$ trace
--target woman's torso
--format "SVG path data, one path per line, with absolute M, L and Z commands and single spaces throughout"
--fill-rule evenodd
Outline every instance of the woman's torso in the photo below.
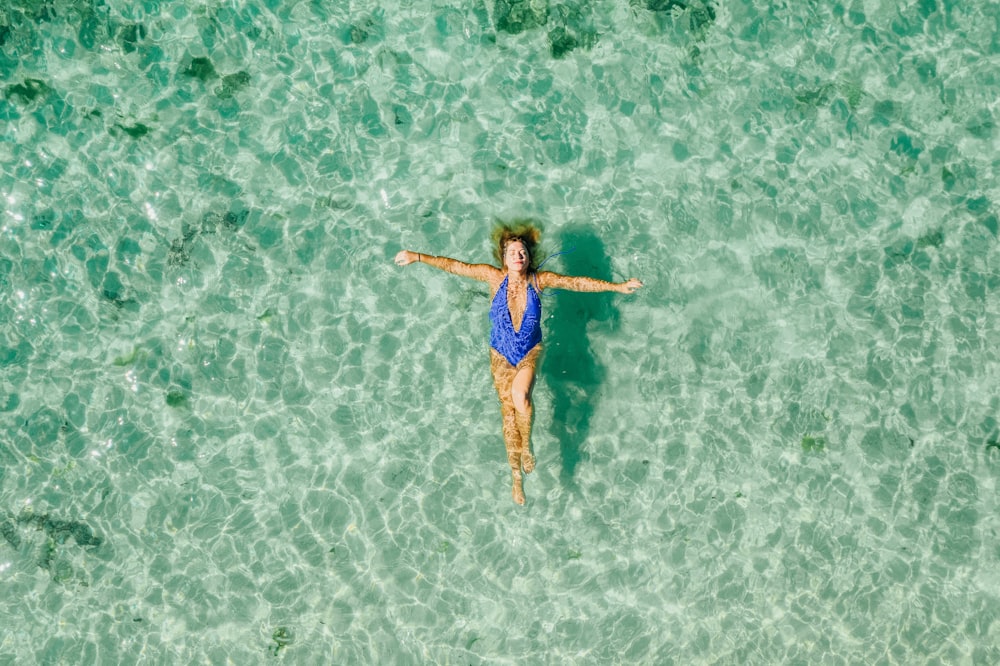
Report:
M 535 346 L 541 342 L 541 302 L 537 274 L 531 274 L 523 285 L 516 285 L 511 289 L 508 273 L 503 279 L 494 292 L 490 310 L 491 332 L 490 340 L 491 346 L 507 358 L 511 365 L 515 365 Z

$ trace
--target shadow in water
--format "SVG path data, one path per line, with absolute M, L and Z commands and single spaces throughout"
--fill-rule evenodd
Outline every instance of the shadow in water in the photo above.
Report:
M 552 314 L 547 320 L 548 330 L 540 374 L 552 392 L 553 412 L 550 432 L 559 442 L 562 465 L 560 477 L 565 485 L 574 487 L 577 464 L 587 459 L 586 447 L 591 417 L 595 410 L 606 371 L 594 356 L 588 334 L 591 322 L 599 322 L 611 330 L 617 329 L 619 314 L 614 304 L 615 293 L 584 293 L 552 290 L 544 300 L 544 307 Z M 572 228 L 561 235 L 560 243 L 563 250 L 576 249 L 546 265 L 543 269 L 574 276 L 586 276 L 612 281 L 611 265 L 602 242 L 592 231 L 581 228 Z

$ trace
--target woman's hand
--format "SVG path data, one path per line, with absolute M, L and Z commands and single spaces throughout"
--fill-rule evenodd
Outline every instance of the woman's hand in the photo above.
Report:
M 642 282 L 635 278 L 631 278 L 626 282 L 619 284 L 618 293 L 629 294 L 644 286 Z
M 399 266 L 404 266 L 419 261 L 420 254 L 405 250 L 401 250 L 395 257 L 394 262 Z

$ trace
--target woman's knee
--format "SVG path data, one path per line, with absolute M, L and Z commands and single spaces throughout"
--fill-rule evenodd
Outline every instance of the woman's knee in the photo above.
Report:
M 530 407 L 530 398 L 529 391 L 520 387 L 514 386 L 511 390 L 511 397 L 515 410 L 522 413 L 526 412 Z

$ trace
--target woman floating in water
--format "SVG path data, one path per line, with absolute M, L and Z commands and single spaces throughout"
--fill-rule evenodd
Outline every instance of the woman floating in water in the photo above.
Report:
M 451 258 L 434 256 L 403 250 L 396 255 L 395 263 L 400 266 L 420 262 L 451 273 L 485 282 L 490 286 L 492 297 L 490 312 L 491 329 L 490 340 L 491 369 L 503 416 L 503 433 L 513 480 L 513 500 L 521 505 L 525 502 L 521 472 L 530 473 L 536 465 L 529 444 L 532 415 L 531 393 L 537 365 L 541 352 L 541 294 L 545 288 L 553 288 L 585 292 L 606 292 L 631 293 L 644 285 L 635 277 L 623 283 L 613 283 L 587 277 L 572 277 L 550 272 L 539 272 L 535 253 L 541 238 L 541 231 L 527 222 L 513 225 L 499 225 L 493 230 L 494 254 L 502 269 L 486 264 L 468 264 Z

